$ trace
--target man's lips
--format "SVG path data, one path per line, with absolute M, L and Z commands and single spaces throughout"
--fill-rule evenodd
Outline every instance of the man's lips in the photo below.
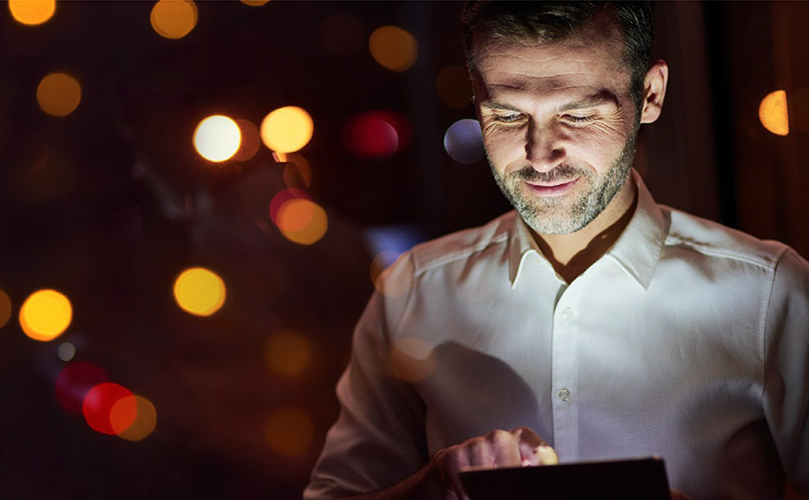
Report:
M 545 196 L 560 195 L 566 192 L 576 184 L 580 178 L 578 177 L 574 179 L 558 181 L 551 183 L 532 183 L 525 181 L 525 183 L 531 191 L 540 195 Z

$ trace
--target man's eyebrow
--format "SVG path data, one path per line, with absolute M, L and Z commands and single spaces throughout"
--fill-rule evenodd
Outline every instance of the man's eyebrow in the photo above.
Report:
M 509 104 L 501 103 L 488 99 L 481 101 L 480 106 L 482 107 L 486 107 L 491 109 L 502 110 L 520 112 L 519 109 Z
M 599 92 L 576 101 L 565 104 L 560 107 L 560 111 L 566 111 L 578 109 L 597 107 L 606 104 L 613 104 L 616 108 L 620 109 L 621 105 L 616 95 L 608 90 L 603 90 Z
M 596 93 L 578 100 L 567 103 L 560 106 L 559 111 L 563 112 L 576 109 L 580 109 L 596 107 L 607 104 L 612 104 L 619 109 L 622 107 L 616 95 L 608 90 L 603 90 Z M 482 100 L 479 106 L 491 109 L 508 111 L 521 112 L 520 109 L 512 105 L 495 101 L 491 99 Z

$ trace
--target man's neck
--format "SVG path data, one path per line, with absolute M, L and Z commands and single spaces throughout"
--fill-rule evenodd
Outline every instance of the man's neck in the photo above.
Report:
M 606 209 L 589 224 L 577 232 L 566 234 L 538 234 L 532 230 L 531 233 L 543 254 L 552 265 L 559 276 L 569 284 L 601 257 L 609 249 L 622 233 L 633 216 L 637 203 L 637 186 L 630 175 L 623 187 L 610 203 Z

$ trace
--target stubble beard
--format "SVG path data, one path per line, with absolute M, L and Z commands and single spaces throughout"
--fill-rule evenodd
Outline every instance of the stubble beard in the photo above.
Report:
M 603 176 L 599 176 L 590 171 L 574 165 L 563 164 L 547 172 L 538 172 L 529 165 L 501 177 L 487 153 L 487 158 L 497 184 L 505 196 L 515 208 L 523 220 L 535 231 L 540 234 L 567 234 L 579 231 L 595 219 L 609 204 L 625 183 L 631 169 L 635 153 L 636 134 L 631 134 L 619 156 Z M 577 179 L 580 186 L 584 185 L 586 189 L 579 188 L 579 194 L 572 201 L 569 196 L 548 197 L 526 194 L 524 182 L 543 183 L 555 183 Z

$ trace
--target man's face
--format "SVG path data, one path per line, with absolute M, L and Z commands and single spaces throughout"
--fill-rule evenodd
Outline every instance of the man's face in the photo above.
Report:
M 633 158 L 638 124 L 636 106 L 630 91 L 630 70 L 620 58 L 622 48 L 619 32 L 606 22 L 592 22 L 579 33 L 559 43 L 541 45 L 526 43 L 486 44 L 484 40 L 476 40 L 476 68 L 473 72 L 476 102 L 488 159 L 498 185 L 529 226 L 541 234 L 565 234 L 581 230 L 607 208 L 618 192 L 624 189 Z

